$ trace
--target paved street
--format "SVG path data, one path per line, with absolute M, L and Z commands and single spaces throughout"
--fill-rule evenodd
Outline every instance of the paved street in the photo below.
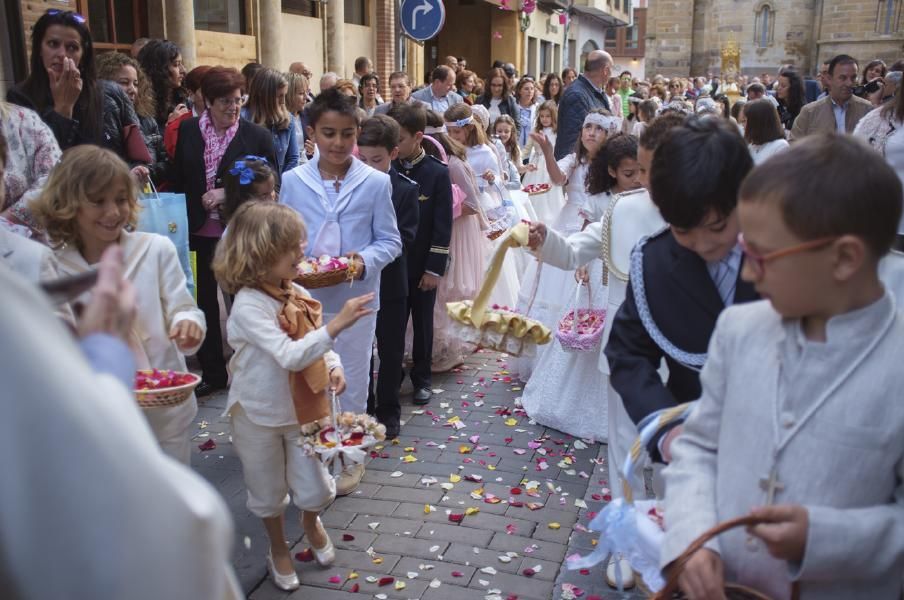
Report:
M 295 561 L 303 587 L 291 595 L 279 591 L 266 576 L 265 556 L 268 542 L 261 522 L 247 511 L 241 466 L 229 439 L 228 422 L 220 416 L 227 400 L 224 392 L 206 400 L 200 409 L 192 463 L 226 497 L 236 523 L 235 567 L 246 593 L 253 600 L 350 600 L 363 597 L 436 600 L 600 598 L 641 598 L 638 594 L 621 594 L 606 587 L 601 566 L 583 573 L 560 568 L 566 555 L 591 552 L 596 536 L 585 527 L 604 503 L 608 486 L 604 445 L 586 443 L 531 422 L 517 404 L 522 386 L 509 378 L 504 357 L 487 351 L 474 354 L 459 371 L 434 378 L 435 397 L 427 407 L 412 407 L 409 396 L 403 396 L 403 427 L 399 443 L 378 447 L 358 491 L 336 501 L 321 516 L 337 549 L 336 564 L 324 570 L 313 561 Z M 286 521 L 294 555 L 310 559 L 294 507 L 290 507 Z M 202 452 L 198 446 L 212 441 L 217 447 Z

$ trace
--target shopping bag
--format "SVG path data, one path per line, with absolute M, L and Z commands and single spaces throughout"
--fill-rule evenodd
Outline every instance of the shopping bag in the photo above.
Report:
M 187 283 L 188 291 L 195 296 L 195 282 L 189 254 L 189 238 L 186 200 L 185 195 L 180 193 L 158 192 L 150 180 L 139 195 L 140 211 L 136 230 L 146 232 L 158 234 L 168 238 L 175 246 Z

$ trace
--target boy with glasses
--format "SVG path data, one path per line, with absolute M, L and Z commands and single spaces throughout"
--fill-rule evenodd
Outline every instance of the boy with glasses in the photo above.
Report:
M 904 348 L 904 319 L 895 297 L 880 280 L 879 262 L 890 250 L 902 210 L 902 187 L 894 171 L 853 138 L 821 134 L 795 144 L 787 154 L 766 161 L 748 176 L 741 188 L 738 214 L 744 255 L 743 278 L 769 301 L 728 308 L 717 324 L 702 374 L 703 392 L 674 447 L 673 461 L 665 471 L 665 536 L 660 563 L 668 569 L 694 539 L 719 522 L 749 514 L 759 520 L 746 530 L 732 530 L 691 555 L 679 575 L 679 585 L 690 598 L 723 597 L 723 580 L 750 586 L 774 599 L 800 593 L 802 598 L 836 599 L 859 598 L 899 600 L 904 560 L 904 407 L 896 394 L 904 385 L 904 373 L 898 364 Z

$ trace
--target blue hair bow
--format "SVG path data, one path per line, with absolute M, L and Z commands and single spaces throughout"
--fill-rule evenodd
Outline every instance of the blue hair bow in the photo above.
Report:
M 255 173 L 246 161 L 258 161 L 264 163 L 265 165 L 269 165 L 268 161 L 263 157 L 252 155 L 246 155 L 246 156 L 235 162 L 229 173 L 234 176 L 239 176 L 239 181 L 241 185 L 247 185 L 253 182 L 255 178 Z

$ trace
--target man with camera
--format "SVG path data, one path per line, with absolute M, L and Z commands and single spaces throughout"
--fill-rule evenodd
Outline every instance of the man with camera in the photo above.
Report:
M 859 120 L 874 108 L 870 102 L 854 95 L 858 76 L 858 65 L 855 59 L 847 55 L 838 55 L 830 61 L 828 67 L 828 96 L 804 106 L 795 122 L 790 135 L 790 140 L 795 141 L 814 133 L 823 132 L 852 133 Z

